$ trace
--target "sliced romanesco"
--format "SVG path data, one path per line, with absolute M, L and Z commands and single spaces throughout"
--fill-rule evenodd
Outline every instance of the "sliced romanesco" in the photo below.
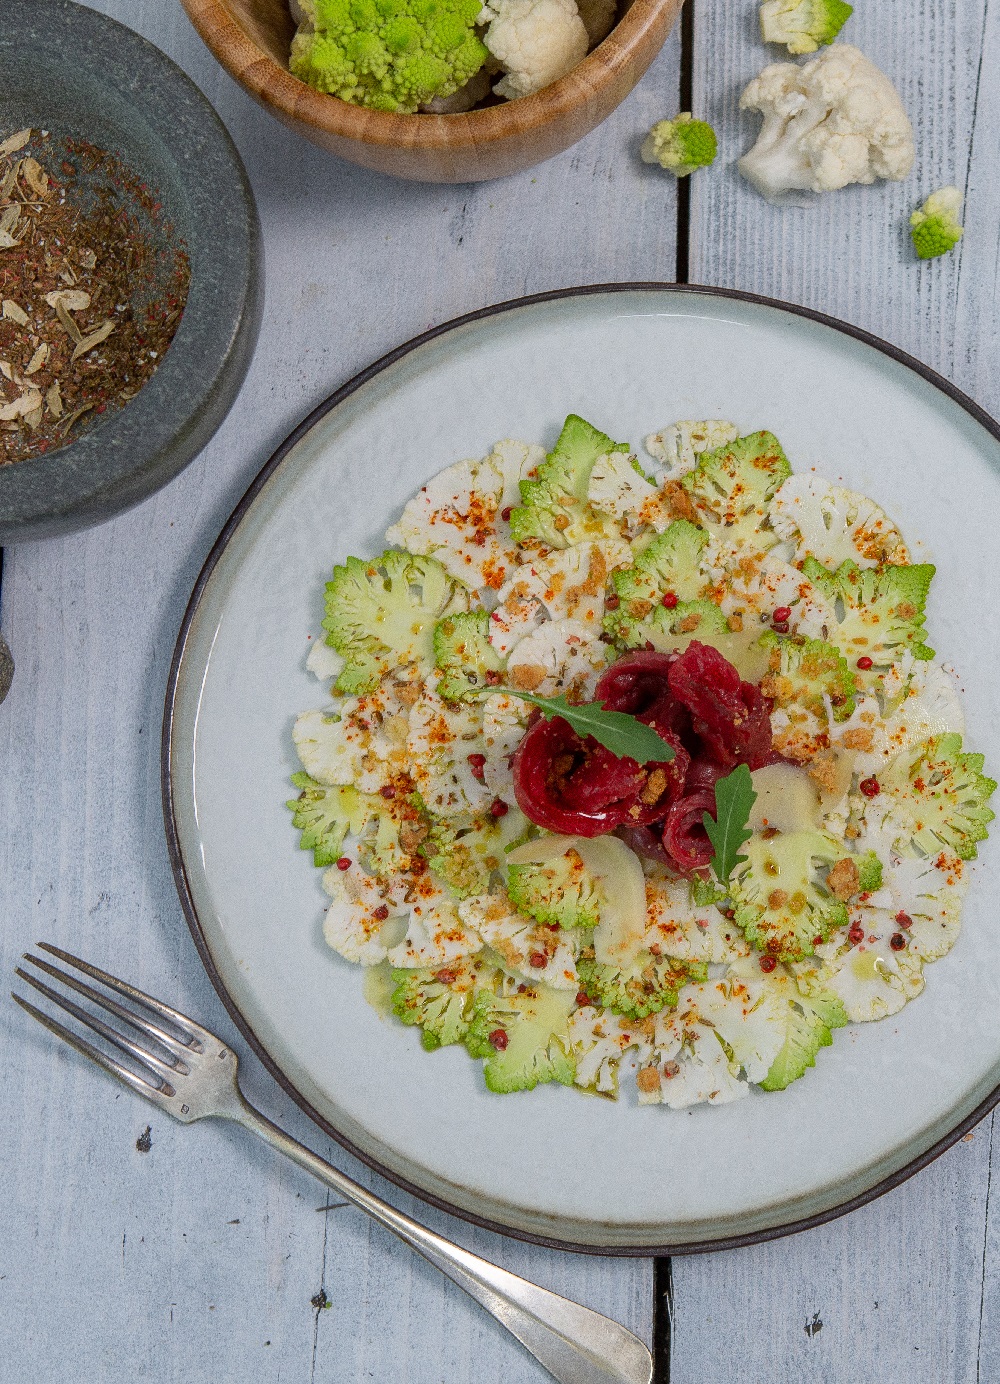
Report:
M 588 502 L 590 480 L 596 461 L 613 453 L 631 454 L 628 444 L 616 442 L 576 415 L 569 415 L 553 450 L 538 468 L 536 479 L 521 481 L 522 504 L 513 510 L 510 519 L 511 536 L 521 545 L 563 548 L 584 540 L 616 535 L 617 529 L 612 517 L 595 512 Z
M 437 560 L 390 550 L 369 562 L 349 556 L 344 565 L 335 567 L 332 581 L 327 584 L 323 627 L 327 632 L 327 640 L 347 661 L 337 681 L 336 691 L 343 694 L 372 691 L 398 666 L 416 663 L 428 671 L 433 665 L 433 639 L 435 625 L 445 614 L 464 609 L 467 599 L 456 590 L 455 584 Z
M 565 855 L 542 864 L 510 864 L 508 876 L 508 894 L 516 908 L 546 926 L 568 928 L 594 928 L 600 920 L 603 895 L 601 884 L 590 875 L 578 853 L 572 848 Z
M 568 1022 L 576 998 L 571 992 L 553 989 L 543 984 L 533 984 L 522 992 L 503 997 L 483 991 L 476 994 L 469 1029 L 465 1037 L 466 1048 L 474 1058 L 484 1058 L 484 1079 L 489 1090 L 501 1093 L 532 1089 L 539 1084 L 557 1081 L 565 1085 L 573 1085 L 575 1073 Z
M 577 963 L 577 972 L 586 994 L 614 1013 L 638 1019 L 675 1005 L 680 991 L 688 982 L 705 980 L 707 973 L 704 963 L 682 961 L 643 950 L 626 966 L 602 964 L 584 954 Z
M 986 839 L 988 823 L 996 816 L 987 804 L 998 784 L 982 774 L 984 755 L 962 752 L 962 737 L 957 734 L 945 734 L 931 739 L 901 755 L 881 773 L 878 784 L 892 799 L 895 814 L 907 823 L 915 845 L 928 856 L 935 857 L 941 850 L 954 851 L 963 861 L 977 858 L 976 842 Z
M 347 834 L 360 835 L 369 820 L 372 809 L 368 800 L 351 785 L 326 786 L 317 782 L 304 772 L 292 774 L 292 784 L 301 790 L 299 796 L 286 803 L 293 812 L 293 825 L 302 832 L 300 848 L 313 850 L 313 863 L 320 868 L 333 865 L 340 856 Z
M 435 99 L 455 93 L 480 70 L 489 54 L 474 29 L 482 7 L 478 0 L 299 0 L 305 20 L 292 42 L 289 66 L 294 75 L 317 89 L 351 103 L 385 111 L 411 113 Z
M 643 143 L 640 152 L 644 162 L 658 165 L 680 177 L 687 176 L 697 168 L 709 166 L 714 162 L 717 152 L 717 138 L 711 124 L 693 118 L 690 112 L 684 112 L 671 119 L 662 120 L 653 126 Z
M 489 614 L 484 608 L 445 617 L 435 625 L 433 640 L 435 663 L 444 675 L 437 684 L 437 694 L 447 700 L 469 700 L 479 697 L 483 689 L 495 680 L 504 663 L 489 642 Z
M 803 573 L 830 602 L 839 606 L 843 613 L 837 626 L 829 631 L 829 637 L 840 649 L 854 669 L 860 656 L 871 658 L 873 667 L 856 673 L 860 685 L 876 687 L 890 666 L 908 651 L 918 660 L 931 660 L 935 654 L 924 642 L 925 602 L 935 568 L 929 564 L 887 566 L 881 570 L 861 569 L 854 561 L 846 560 L 832 573 L 809 556 L 803 563 Z
M 843 848 L 833 838 L 812 830 L 776 834 L 773 838 L 757 833 L 742 847 L 747 860 L 737 867 L 730 882 L 730 892 L 736 906 L 735 921 L 752 945 L 783 961 L 811 955 L 818 940 L 825 940 L 833 929 L 847 922 L 847 908 L 819 878 L 819 866 L 830 867 L 843 856 Z
M 815 52 L 821 46 L 830 44 L 836 39 L 854 8 L 843 0 L 765 0 L 760 9 L 761 32 L 764 42 L 786 45 L 789 54 L 800 55 Z
M 759 432 L 739 438 L 732 443 L 703 454 L 696 468 L 683 477 L 679 484 L 687 491 L 700 522 L 731 548 L 747 543 L 759 552 L 778 542 L 777 535 L 761 526 L 767 517 L 770 501 L 780 486 L 791 473 L 791 468 L 777 438 L 769 432 Z
M 435 819 L 421 848 L 430 868 L 456 898 L 462 899 L 487 893 L 492 882 L 502 869 L 506 849 L 524 836 L 530 824 L 517 807 L 498 817 L 489 811 L 476 813 L 471 819 Z
M 393 1011 L 404 1024 L 422 1026 L 422 1046 L 429 1051 L 443 1046 L 462 1042 L 468 1030 L 476 992 L 483 988 L 491 990 L 498 970 L 485 957 L 464 958 L 438 969 L 397 969 L 392 974 L 394 988 L 391 1001 Z
M 854 710 L 855 676 L 838 649 L 824 642 L 792 636 L 780 636 L 769 630 L 761 638 L 761 643 L 768 652 L 770 672 L 760 682 L 761 692 L 773 701 L 772 727 L 775 749 L 784 757 L 803 764 L 829 745 L 829 716 L 839 722 L 847 719 Z
M 611 576 L 618 604 L 605 615 L 604 629 L 626 647 L 637 647 L 647 640 L 646 625 L 653 624 L 664 630 L 669 622 L 677 619 L 682 604 L 693 601 L 702 595 L 707 583 L 700 566 L 701 556 L 708 539 L 707 531 L 685 520 L 677 520 L 648 544 L 638 556 L 632 566 L 615 570 Z M 672 598 L 669 610 L 662 604 L 665 596 Z
M 832 1045 L 832 1030 L 846 1026 L 849 1017 L 838 995 L 818 988 L 811 994 L 796 993 L 790 997 L 786 1009 L 786 1028 L 784 1041 L 767 1074 L 759 1083 L 763 1090 L 774 1091 L 782 1090 L 803 1075 L 808 1068 L 813 1066 L 820 1047 Z
M 963 228 L 958 219 L 961 212 L 963 196 L 957 187 L 949 186 L 940 189 L 930 195 L 919 209 L 910 216 L 911 237 L 917 257 L 921 259 L 935 258 L 946 254 L 957 244 L 963 233 Z

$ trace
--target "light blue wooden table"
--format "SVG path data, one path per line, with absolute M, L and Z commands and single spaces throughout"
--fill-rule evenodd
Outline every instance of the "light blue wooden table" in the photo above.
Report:
M 995 0 L 860 0 L 848 35 L 894 77 L 917 129 L 918 171 L 906 184 L 848 189 L 807 210 L 773 210 L 739 179 L 733 166 L 753 127 L 736 109 L 741 85 L 777 53 L 758 44 L 752 0 L 695 0 L 683 58 L 696 110 L 720 129 L 721 159 L 712 174 L 695 176 L 680 216 L 672 180 L 638 162 L 639 137 L 655 119 L 678 110 L 682 76 L 680 32 L 615 116 L 572 150 L 533 171 L 495 184 L 446 188 L 399 183 L 338 163 L 296 139 L 249 102 L 202 47 L 175 0 L 102 0 L 97 7 L 143 32 L 187 70 L 220 112 L 240 148 L 259 202 L 267 253 L 267 308 L 257 356 L 239 400 L 212 444 L 176 482 L 127 516 L 76 538 L 16 546 L 4 554 L 2 626 L 18 662 L 13 692 L 0 710 L 0 910 L 4 975 L 35 938 L 47 938 L 127 976 L 231 1036 L 235 1031 L 203 972 L 178 906 L 163 842 L 158 785 L 159 727 L 168 661 L 188 593 L 222 522 L 270 452 L 309 409 L 374 358 L 427 327 L 484 304 L 546 289 L 603 281 L 688 279 L 755 291 L 820 309 L 874 331 L 942 371 L 994 414 L 1000 413 L 997 328 L 1000 249 L 1000 4 Z M 362 1384 L 542 1384 L 543 1371 L 457 1290 L 355 1211 L 332 1204 L 318 1185 L 234 1128 L 176 1126 L 100 1077 L 7 1004 L 0 1004 L 0 1380 L 5 1384 Z M 924 1172 L 861 1212 L 785 1241 L 671 1262 L 568 1256 L 482 1233 L 401 1196 L 326 1142 L 253 1061 L 246 1061 L 250 1097 L 299 1137 L 434 1227 L 501 1263 L 614 1316 L 657 1344 L 659 1384 L 994 1384 L 1000 1377 L 997 1216 L 990 1199 L 993 1117 Z M 917 266 L 900 229 L 912 204 L 945 181 L 966 191 L 966 238 L 948 260 Z

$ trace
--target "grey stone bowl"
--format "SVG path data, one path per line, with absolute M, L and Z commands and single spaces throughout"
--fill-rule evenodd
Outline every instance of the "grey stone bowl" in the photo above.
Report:
M 259 331 L 263 292 L 259 221 L 251 189 L 237 151 L 216 113 L 190 79 L 158 49 L 118 22 L 68 0 L 4 0 L 0 42 L 0 138 L 26 126 L 88 141 L 117 155 L 142 181 L 157 189 L 167 217 L 186 246 L 192 269 L 189 297 L 178 330 L 159 368 L 128 406 L 106 416 L 70 444 L 49 454 L 0 467 L 0 543 L 55 535 L 96 523 L 138 502 L 171 479 L 197 455 L 224 419 L 246 375 Z

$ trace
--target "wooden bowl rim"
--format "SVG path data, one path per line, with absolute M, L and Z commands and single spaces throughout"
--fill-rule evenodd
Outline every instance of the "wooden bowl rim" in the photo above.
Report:
M 570 72 L 535 94 L 479 110 L 449 115 L 391 113 L 357 106 L 311 88 L 274 60 L 240 24 L 225 0 L 181 0 L 185 10 L 206 45 L 224 68 L 264 103 L 291 121 L 300 122 L 329 134 L 374 145 L 417 150 L 485 147 L 566 116 L 602 93 L 664 17 L 672 22 L 682 0 L 634 0 L 609 35 Z

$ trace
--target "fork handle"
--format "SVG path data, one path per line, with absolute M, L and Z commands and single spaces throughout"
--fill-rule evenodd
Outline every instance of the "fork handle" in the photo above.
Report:
M 607 1317 L 538 1286 L 446 1240 L 387 1204 L 285 1133 L 243 1098 L 227 1116 L 250 1130 L 391 1231 L 456 1283 L 513 1334 L 560 1384 L 652 1384 L 652 1360 L 649 1350 L 637 1336 Z

